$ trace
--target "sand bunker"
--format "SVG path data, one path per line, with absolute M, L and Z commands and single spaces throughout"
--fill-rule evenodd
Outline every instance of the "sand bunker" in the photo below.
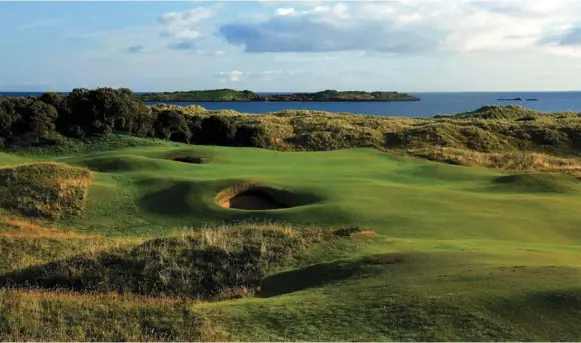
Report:
M 248 210 L 270 210 L 284 208 L 290 207 L 277 201 L 269 195 L 261 192 L 253 191 L 248 191 L 235 196 L 234 197 L 225 199 L 220 202 L 220 206 L 227 208 L 232 208 Z
M 253 184 L 242 184 L 226 189 L 220 192 L 217 197 L 217 202 L 221 207 L 228 208 L 232 208 L 246 210 L 272 210 L 293 207 L 287 202 L 283 200 L 287 194 L 285 194 L 290 192 L 261 185 Z

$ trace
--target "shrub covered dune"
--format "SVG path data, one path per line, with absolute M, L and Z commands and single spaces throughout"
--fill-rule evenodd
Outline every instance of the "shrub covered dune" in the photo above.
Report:
M 128 90 L 76 90 L 70 95 L 46 94 L 37 99 L 9 98 L 0 99 L 0 131 L 4 147 L 0 161 L 0 340 L 179 340 L 277 340 L 409 341 L 414 340 L 577 341 L 581 335 L 581 211 L 581 185 L 578 180 L 579 120 L 578 113 L 542 114 L 517 107 L 484 107 L 472 113 L 428 119 L 394 118 L 294 111 L 257 116 L 227 112 L 210 112 L 198 107 L 144 106 Z

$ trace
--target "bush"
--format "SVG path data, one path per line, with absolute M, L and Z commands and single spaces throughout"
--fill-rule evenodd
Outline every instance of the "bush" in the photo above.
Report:
M 47 139 L 54 134 L 55 124 L 58 114 L 54 107 L 38 100 L 23 98 L 0 98 L 0 145 L 25 144 L 37 143 Z
M 136 136 L 143 137 L 155 137 L 155 129 L 154 125 L 157 118 L 157 114 L 152 111 L 150 107 L 140 104 L 140 110 L 138 114 L 135 119 L 134 125 L 133 132 Z
M 57 127 L 58 131 L 66 135 L 78 138 L 99 134 L 107 133 L 114 130 L 126 132 L 132 132 L 136 129 L 138 117 L 144 108 L 142 102 L 134 99 L 132 91 L 127 89 L 122 89 L 116 90 L 109 88 L 99 88 L 94 90 L 80 89 L 75 89 L 61 102 Z M 43 98 L 50 99 L 55 98 L 46 94 Z
M 242 125 L 237 128 L 234 145 L 244 147 L 257 147 L 264 148 L 268 146 L 268 140 L 267 136 L 263 127 L 255 125 Z
M 49 92 L 42 94 L 39 99 L 46 104 L 54 107 L 55 109 L 60 110 L 62 105 L 65 98 L 61 93 Z
M 461 132 L 466 138 L 466 146 L 470 149 L 481 152 L 486 152 L 497 151 L 502 150 L 506 145 L 498 139 L 500 138 L 492 132 L 484 130 L 473 126 L 461 128 Z
M 205 145 L 215 145 L 228 146 L 235 142 L 236 138 L 237 126 L 232 117 L 213 115 L 205 118 L 201 121 L 201 128 L 197 137 L 194 137 L 195 143 Z
M 555 147 L 567 144 L 569 143 L 569 138 L 567 134 L 557 129 L 545 128 L 539 129 L 533 129 L 531 133 L 532 138 L 535 143 L 542 145 L 551 146 Z
M 186 116 L 187 125 L 193 137 L 193 141 L 196 141 L 196 137 L 199 135 L 202 129 L 202 125 L 203 119 L 199 116 Z
M 173 110 L 164 110 L 158 114 L 153 125 L 156 137 L 179 142 L 189 143 L 192 135 L 189 129 L 188 124 L 184 116 L 181 112 Z

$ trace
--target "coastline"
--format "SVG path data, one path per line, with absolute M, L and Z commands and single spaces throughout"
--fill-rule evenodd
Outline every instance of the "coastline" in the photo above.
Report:
M 393 99 L 387 100 L 365 99 L 343 99 L 321 100 L 288 100 L 284 99 L 278 100 L 215 100 L 196 100 L 186 99 L 174 100 L 176 99 L 168 100 L 143 100 L 139 98 L 137 99 L 149 103 L 186 103 L 190 102 L 201 103 L 226 103 L 237 102 L 250 103 L 273 102 L 298 102 L 296 103 L 305 102 L 330 103 L 341 102 L 410 102 L 421 101 L 421 99 Z

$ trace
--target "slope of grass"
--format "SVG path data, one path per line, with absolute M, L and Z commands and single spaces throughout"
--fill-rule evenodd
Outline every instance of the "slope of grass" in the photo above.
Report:
M 427 341 L 431 340 L 536 341 L 578 340 L 581 335 L 581 259 L 581 214 L 578 210 L 581 193 L 577 177 L 545 173 L 512 172 L 457 166 L 405 158 L 369 148 L 319 152 L 280 152 L 260 149 L 195 146 L 158 142 L 140 144 L 128 136 L 112 136 L 86 143 L 78 143 L 69 155 L 64 149 L 0 155 L 0 164 L 11 170 L 50 163 L 72 169 L 89 168 L 93 176 L 82 213 L 43 220 L 1 204 L 5 214 L 0 220 L 0 281 L 0 340 L 84 340 L 259 341 L 308 340 Z M 248 184 L 258 184 L 283 190 L 299 201 L 295 207 L 264 211 L 249 211 L 219 207 L 217 196 L 221 191 L 236 189 Z M 203 159 L 203 163 L 187 163 L 171 159 L 177 155 Z
M 8 167 L 0 168 L 0 207 L 6 209 L 18 212 L 27 216 L 50 217 L 55 218 L 64 215 L 76 215 L 83 209 L 88 185 L 91 179 L 90 170 L 56 163 L 34 163 Z

